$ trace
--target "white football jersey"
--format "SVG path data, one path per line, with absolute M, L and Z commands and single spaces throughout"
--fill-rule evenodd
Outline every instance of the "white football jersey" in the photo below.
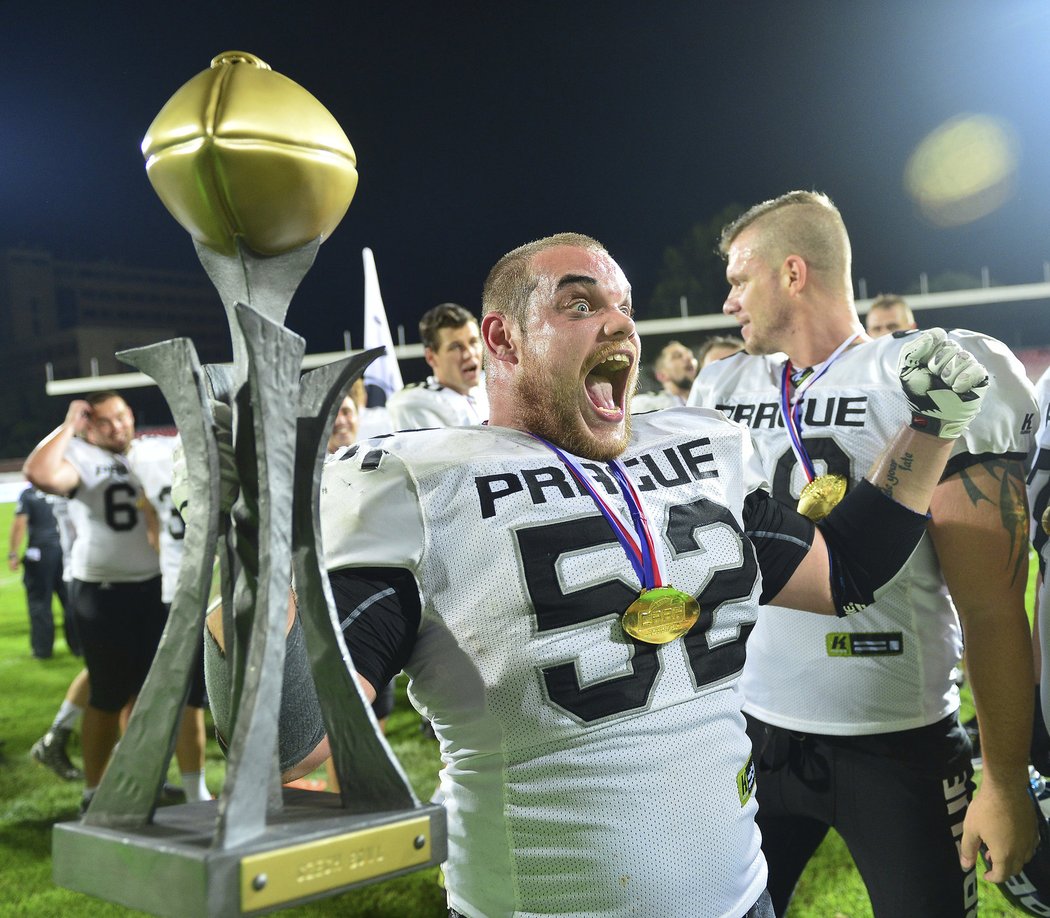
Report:
M 133 441 L 126 455 L 119 455 L 75 437 L 70 443 L 64 457 L 76 468 L 81 482 L 70 496 L 70 515 L 77 535 L 73 543 L 72 577 L 85 582 L 141 582 L 160 574 L 158 556 L 148 542 L 146 519 L 138 505 L 143 493 L 142 484 L 135 471 L 135 459 L 140 450 L 141 439 Z
M 63 567 L 62 578 L 67 584 L 73 580 L 72 567 L 72 550 L 76 534 L 75 527 L 70 514 L 70 502 L 67 498 L 52 494 L 55 500 L 52 506 L 59 532 L 60 542 L 63 554 Z
M 1028 495 L 1031 512 L 1031 537 L 1033 545 L 1040 553 L 1045 564 L 1050 551 L 1050 541 L 1041 521 L 1050 503 L 1050 367 L 1041 376 L 1035 387 L 1036 397 L 1040 412 L 1034 446 L 1030 460 L 1028 483 Z
M 488 419 L 489 409 L 484 381 L 464 395 L 439 383 L 432 375 L 424 383 L 404 387 L 389 397 L 386 406 L 394 429 L 403 430 L 442 427 L 459 427 L 480 424 Z
M 361 441 L 386 434 L 394 431 L 394 424 L 386 406 L 359 408 L 359 423 L 356 440 Z
M 655 392 L 636 393 L 631 402 L 631 410 L 632 414 L 685 405 L 686 401 L 683 397 L 664 391 Z
M 935 722 L 959 708 L 958 690 L 953 677 L 962 652 L 962 632 L 929 536 L 925 535 L 905 567 L 862 613 L 843 619 L 800 616 L 792 610 L 767 606 L 749 641 L 747 662 L 741 682 L 747 712 L 771 724 L 802 732 L 838 735 L 874 734 L 917 728 Z M 817 471 L 844 474 L 853 485 L 862 479 L 886 444 L 912 418 L 898 377 L 897 362 L 905 338 L 886 336 L 848 350 L 804 393 L 802 437 Z M 806 480 L 792 450 L 780 412 L 779 397 L 785 354 L 752 357 L 741 353 L 716 362 L 700 372 L 689 402 L 724 411 L 729 418 L 749 428 L 775 497 L 794 507 Z M 1006 454 L 1022 460 L 1028 451 L 1035 410 L 1032 388 L 1020 363 L 1000 341 L 957 329 L 949 335 L 978 357 L 988 370 L 992 381 L 981 412 L 954 446 L 953 454 Z
M 410 569 L 421 586 L 422 620 L 406 670 L 414 705 L 433 722 L 447 767 L 442 771 L 450 852 L 445 869 L 450 906 L 471 915 L 740 916 L 757 900 L 767 881 L 754 819 L 753 774 L 737 685 L 747 635 L 756 616 L 761 581 L 753 546 L 742 534 L 743 498 L 764 483 L 746 432 L 713 412 L 679 408 L 637 417 L 630 445 L 622 457 L 666 558 L 667 582 L 699 598 L 704 623 L 685 638 L 658 646 L 631 642 L 621 630 L 620 615 L 639 594 L 640 583 L 608 522 L 554 454 L 527 434 L 505 428 L 477 427 L 406 432 L 367 445 L 325 466 L 321 499 L 323 541 L 329 569 L 376 565 Z M 626 517 L 626 508 L 604 464 L 583 461 L 600 492 Z
M 179 441 L 177 436 L 147 436 L 134 441 L 139 445 L 136 451 L 135 471 L 141 482 L 146 496 L 157 515 L 159 524 L 160 563 L 162 578 L 162 598 L 165 603 L 171 603 L 174 598 L 179 569 L 181 564 L 185 526 L 182 518 L 176 510 L 171 496 L 173 473 L 173 453 Z

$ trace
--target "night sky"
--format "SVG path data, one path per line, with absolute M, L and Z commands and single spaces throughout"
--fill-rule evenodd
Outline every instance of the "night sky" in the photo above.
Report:
M 72 258 L 106 258 L 131 264 L 200 270 L 189 236 L 170 217 L 148 184 L 138 144 L 166 99 L 222 50 L 249 50 L 314 94 L 337 118 L 356 149 L 360 179 L 357 196 L 292 303 L 288 321 L 315 352 L 340 348 L 345 327 L 360 345 L 363 245 L 373 248 L 391 324 L 406 323 L 411 343 L 419 312 L 448 299 L 478 310 L 484 273 L 502 253 L 530 238 L 572 228 L 603 240 L 631 278 L 642 317 L 666 247 L 730 203 L 749 204 L 794 188 L 824 189 L 839 203 L 854 241 L 854 278 L 866 277 L 869 293 L 909 287 L 921 272 L 990 270 L 994 283 L 1039 282 L 1050 253 L 1050 8 L 1046 0 L 827 2 L 647 2 L 401 3 L 0 3 L 0 245 L 26 244 Z M 989 114 L 1011 125 L 1020 149 L 1012 196 L 996 211 L 962 228 L 939 229 L 921 216 L 901 183 L 905 161 L 918 142 L 941 122 L 964 113 Z

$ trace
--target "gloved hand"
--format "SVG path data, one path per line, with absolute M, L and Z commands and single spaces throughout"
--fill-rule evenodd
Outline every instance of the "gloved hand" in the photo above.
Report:
M 902 386 L 913 414 L 911 427 L 947 439 L 959 438 L 980 409 L 982 397 L 988 389 L 988 373 L 975 357 L 955 342 L 948 339 L 942 328 L 932 328 L 909 338 L 900 352 L 898 370 Z

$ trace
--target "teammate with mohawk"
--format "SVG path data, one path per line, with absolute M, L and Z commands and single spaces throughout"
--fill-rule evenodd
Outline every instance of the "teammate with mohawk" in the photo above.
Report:
M 843 623 L 797 616 L 788 602 L 764 611 L 748 643 L 748 656 L 741 681 L 758 770 L 759 818 L 774 905 L 783 914 L 801 872 L 831 826 L 844 838 L 865 881 L 876 916 L 970 916 L 977 906 L 975 860 L 983 842 L 993 864 L 985 879 L 999 883 L 1017 871 L 1035 849 L 1035 819 L 1025 792 L 1032 698 L 1031 653 L 1024 604 L 1027 564 L 1027 518 L 1022 471 L 1036 406 L 1022 366 L 1000 342 L 972 332 L 952 331 L 950 338 L 976 355 L 992 377 L 985 410 L 967 431 L 938 416 L 946 390 L 905 383 L 906 400 L 898 378 L 898 361 L 922 336 L 915 331 L 869 340 L 853 306 L 849 240 L 841 215 L 825 195 L 800 190 L 757 205 L 723 230 L 721 245 L 730 289 L 723 310 L 739 322 L 747 351 L 702 370 L 689 403 L 719 409 L 749 428 L 774 497 L 817 518 L 860 487 L 861 477 L 890 434 L 918 410 L 928 431 L 954 444 L 946 473 L 934 492 L 927 534 L 900 574 L 864 614 Z M 964 646 L 967 670 L 980 722 L 984 760 L 983 785 L 974 800 L 969 742 L 958 720 L 959 695 L 954 676 Z

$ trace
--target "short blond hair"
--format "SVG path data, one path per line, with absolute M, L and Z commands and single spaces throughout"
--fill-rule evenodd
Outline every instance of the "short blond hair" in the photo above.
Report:
M 851 290 L 851 244 L 840 212 L 828 196 L 820 192 L 796 190 L 755 205 L 723 229 L 718 250 L 725 258 L 734 240 L 747 229 L 755 227 L 760 235 L 755 245 L 758 252 L 769 265 L 779 265 L 790 255 L 799 255 L 808 266 L 828 278 L 845 284 L 846 289 Z

